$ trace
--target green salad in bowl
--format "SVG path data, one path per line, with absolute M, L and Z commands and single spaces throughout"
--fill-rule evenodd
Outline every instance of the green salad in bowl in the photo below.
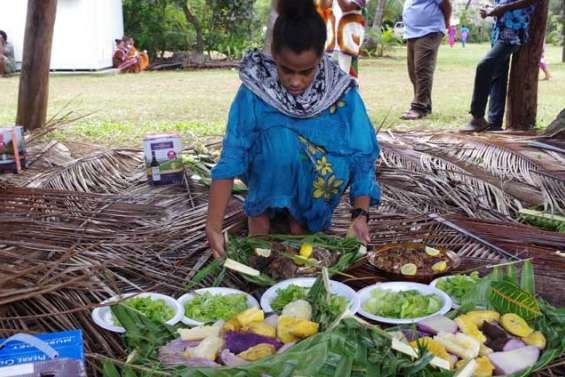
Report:
M 287 304 L 299 300 L 306 300 L 310 288 L 292 284 L 284 288 L 277 289 L 277 295 L 271 303 L 271 306 L 274 311 L 280 313 Z M 346 310 L 349 303 L 346 297 L 331 293 L 329 305 L 332 313 L 339 314 Z
M 183 323 L 192 326 L 198 326 L 208 322 L 213 322 L 221 320 L 227 321 L 242 312 L 252 307 L 259 307 L 258 303 L 252 296 L 245 292 L 233 288 L 217 287 L 198 289 L 182 296 L 177 300 L 184 309 L 184 314 Z
M 445 277 L 439 278 L 433 281 L 431 285 L 445 292 L 451 297 L 453 301 L 456 306 L 460 304 L 463 298 L 480 280 L 478 272 L 474 272 L 469 275 L 453 275 Z

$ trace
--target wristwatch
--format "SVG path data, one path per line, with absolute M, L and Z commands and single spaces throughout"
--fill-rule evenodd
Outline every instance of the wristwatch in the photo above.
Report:
M 356 208 L 351 210 L 351 216 L 352 220 L 353 220 L 360 216 L 365 216 L 368 223 L 369 219 L 369 212 L 361 208 Z

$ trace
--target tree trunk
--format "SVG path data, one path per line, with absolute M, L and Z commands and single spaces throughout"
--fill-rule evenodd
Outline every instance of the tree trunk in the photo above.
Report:
M 16 122 L 27 130 L 34 130 L 42 127 L 46 122 L 49 88 L 49 74 L 53 34 L 57 5 L 57 0 L 28 0 L 27 15 L 24 40 L 24 49 L 19 91 L 17 118 Z
M 561 18 L 562 24 L 562 45 L 563 43 L 562 52 L 562 62 L 565 63 L 565 3 L 563 3 L 562 6 L 562 14 Z
M 273 31 L 274 25 L 278 17 L 277 8 L 277 4 L 278 0 L 272 0 L 272 5 L 270 15 L 268 21 L 263 51 L 266 54 L 270 55 L 271 51 Z
M 529 27 L 530 33 L 530 37 L 529 42 L 518 51 L 512 58 L 512 63 L 509 81 L 507 115 L 506 113 L 507 128 L 518 130 L 526 130 L 534 128 L 536 123 L 537 111 L 539 63 L 543 49 L 548 12 L 548 6 L 549 0 L 542 0 L 538 2 Z
M 383 23 L 384 16 L 384 12 L 387 2 L 387 0 L 378 0 L 377 6 L 376 7 L 375 16 L 372 23 L 371 27 L 374 31 L 378 32 L 381 28 Z
M 204 52 L 204 43 L 202 27 L 200 22 L 198 18 L 193 14 L 188 6 L 188 2 L 183 2 L 182 7 L 183 12 L 187 21 L 188 22 L 193 25 L 196 33 L 196 48 L 197 52 L 202 53 Z

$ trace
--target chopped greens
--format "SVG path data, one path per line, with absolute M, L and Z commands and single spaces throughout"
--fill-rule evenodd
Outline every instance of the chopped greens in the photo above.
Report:
M 174 309 L 167 305 L 164 301 L 152 298 L 148 296 L 146 297 L 135 297 L 124 301 L 123 304 L 140 312 L 152 320 L 159 322 L 166 322 L 173 318 L 175 314 Z M 121 326 L 121 325 L 117 318 L 112 314 L 113 323 L 117 326 Z
M 284 288 L 277 290 L 277 297 L 271 302 L 271 306 L 275 312 L 281 312 L 286 305 L 292 302 L 303 299 L 308 301 L 307 297 L 310 290 L 309 288 L 303 287 L 293 284 L 292 284 Z M 340 296 L 335 294 L 331 294 L 328 303 L 328 310 L 336 317 L 346 310 L 348 305 L 348 301 L 346 297 Z
M 273 310 L 277 312 L 281 312 L 286 305 L 294 301 L 298 300 L 305 299 L 307 295 L 309 288 L 303 287 L 293 284 L 291 284 L 285 288 L 277 289 L 277 297 L 271 302 L 271 306 Z
M 453 300 L 457 304 L 461 303 L 462 298 L 470 291 L 471 291 L 475 284 L 479 282 L 480 278 L 478 272 L 474 272 L 469 275 L 456 275 L 448 277 L 438 280 L 436 287 L 441 290 L 448 294 Z
M 440 310 L 443 304 L 441 298 L 435 295 L 424 295 L 416 290 L 412 290 L 397 292 L 377 288 L 371 291 L 371 298 L 363 304 L 363 309 L 370 313 L 383 317 L 403 319 L 411 319 L 426 316 L 435 313 Z
M 185 316 L 191 319 L 204 322 L 220 320 L 228 320 L 234 317 L 238 314 L 248 309 L 247 298 L 245 294 L 231 294 L 227 295 L 213 294 L 209 292 L 205 292 L 200 294 L 196 294 L 194 298 L 185 304 Z

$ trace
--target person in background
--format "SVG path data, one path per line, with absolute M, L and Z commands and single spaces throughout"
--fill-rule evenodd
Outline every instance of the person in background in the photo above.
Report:
M 501 131 L 505 110 L 510 59 L 513 53 L 517 52 L 528 41 L 529 33 L 529 21 L 538 0 L 496 0 L 496 7 L 482 8 L 479 13 L 482 18 L 491 17 L 495 18 L 491 39 L 491 48 L 484 58 L 480 61 L 477 67 L 470 112 L 472 117 L 468 124 L 460 132 Z M 488 122 L 485 117 L 487 102 L 489 106 L 488 113 Z
M 149 59 L 147 54 L 145 51 L 140 53 L 135 47 L 135 43 L 134 39 L 130 37 L 124 36 L 122 40 L 125 46 L 126 55 L 126 59 L 118 67 L 122 72 L 127 73 L 138 73 L 144 71 L 149 65 Z
M 546 81 L 547 81 L 551 79 L 551 75 L 549 70 L 548 63 L 546 62 L 544 54 L 545 54 L 545 45 L 540 59 L 539 66 L 539 67 L 544 73 L 544 78 L 541 80 Z
M 0 76 L 1 76 L 15 72 L 16 68 L 16 65 L 14 53 L 14 48 L 12 44 L 8 42 L 8 37 L 5 31 L 0 30 Z
M 235 178 L 240 177 L 249 189 L 243 209 L 248 217 L 249 235 L 268 234 L 276 223 L 287 225 L 291 234 L 326 231 L 332 223 L 332 216 L 343 195 L 348 191 L 352 206 L 350 233 L 365 244 L 369 241 L 368 218 L 368 207 L 379 204 L 380 192 L 375 176 L 376 163 L 379 153 L 376 135 L 354 80 L 324 53 L 327 32 L 325 24 L 317 12 L 313 1 L 295 0 L 280 0 L 278 4 L 279 16 L 274 25 L 271 55 L 255 50 L 244 57 L 239 70 L 242 83 L 229 112 L 227 129 L 220 160 L 212 171 L 206 231 L 211 250 L 216 258 L 225 255 L 223 229 L 224 215 L 230 199 Z
M 127 59 L 127 49 L 125 43 L 122 39 L 115 39 L 116 47 L 113 54 L 113 60 L 112 58 L 114 68 L 119 68 L 121 64 L 123 64 Z
M 449 0 L 406 0 L 404 4 L 403 19 L 405 26 L 405 33 L 404 37 L 407 41 L 407 61 L 409 76 L 413 86 L 414 94 L 410 109 L 400 117 L 404 120 L 416 120 L 426 116 L 432 112 L 432 94 L 433 78 L 436 65 L 438 50 L 446 30 L 449 26 L 452 12 L 452 6 Z
M 455 25 L 450 25 L 448 29 L 448 41 L 451 48 L 453 48 L 456 42 L 456 39 L 457 29 Z
M 338 63 L 342 70 L 358 80 L 358 66 L 360 51 L 365 35 L 365 12 L 368 4 L 368 0 L 316 0 L 317 9 L 326 24 L 328 34 L 326 44 L 326 50 Z
M 465 48 L 466 46 L 467 41 L 469 33 L 469 29 L 467 26 L 463 25 L 460 30 L 460 35 L 462 47 Z

